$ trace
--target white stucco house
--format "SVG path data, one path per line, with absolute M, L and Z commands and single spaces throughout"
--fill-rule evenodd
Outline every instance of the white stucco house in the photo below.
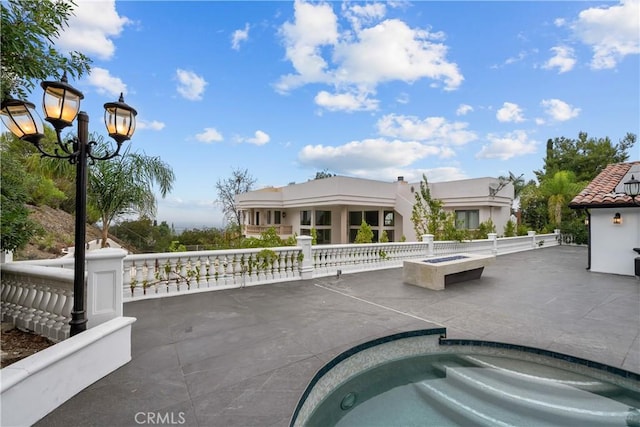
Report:
M 583 190 L 570 202 L 569 206 L 574 209 L 586 209 L 588 215 L 589 239 L 588 265 L 592 272 L 612 273 L 633 276 L 635 272 L 635 258 L 640 256 L 632 248 L 640 248 L 640 198 L 636 197 L 636 202 L 624 192 L 624 183 L 630 181 L 632 177 L 640 179 L 640 161 L 614 164 L 609 165 Z
M 414 200 L 414 193 L 420 189 L 420 182 L 410 183 L 399 177 L 394 181 L 387 182 L 341 176 L 335 176 L 282 187 L 269 187 L 236 196 L 236 205 L 243 217 L 243 233 L 248 236 L 256 236 L 271 227 L 275 227 L 281 237 L 294 235 L 309 235 L 312 228 L 316 228 L 318 244 L 341 244 L 352 243 L 363 220 L 372 227 L 376 242 L 384 229 L 390 241 L 401 241 L 403 236 L 409 241 L 417 241 L 411 217 Z M 501 234 L 510 217 L 514 191 L 512 184 L 488 177 L 445 182 L 429 183 L 432 197 L 443 201 L 445 211 L 455 211 L 459 226 L 473 229 L 490 218 L 496 226 L 497 233 Z

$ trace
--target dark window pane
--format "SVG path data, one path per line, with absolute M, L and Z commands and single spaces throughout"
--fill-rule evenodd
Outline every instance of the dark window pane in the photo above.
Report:
M 362 212 L 358 211 L 350 211 L 349 214 L 349 225 L 352 226 L 360 226 L 362 222 Z
M 274 224 L 281 224 L 281 211 L 274 211 Z
M 373 226 L 378 226 L 379 224 L 379 218 L 378 220 L 379 215 L 378 211 L 366 211 L 365 214 L 365 221 L 368 225 Z
M 331 224 L 331 211 L 316 211 L 315 214 L 315 225 L 320 226 L 324 225 L 326 226 L 330 226 Z
M 311 211 L 301 211 L 300 214 L 300 225 L 311 225 Z
M 317 234 L 317 244 L 330 244 L 331 242 L 331 230 L 329 229 L 318 229 L 316 230 Z

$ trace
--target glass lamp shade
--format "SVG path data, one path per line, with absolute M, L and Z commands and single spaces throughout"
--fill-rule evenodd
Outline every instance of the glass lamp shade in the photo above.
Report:
M 632 175 L 630 180 L 625 182 L 624 183 L 624 193 L 634 198 L 640 195 L 640 181 L 636 180 L 633 175 Z
M 80 102 L 84 97 L 82 93 L 67 83 L 66 75 L 65 74 L 60 82 L 47 81 L 40 83 L 44 90 L 43 103 L 43 110 L 45 115 L 45 119 L 49 122 L 58 130 L 71 125 L 78 113 L 80 108 Z
M 42 120 L 35 109 L 35 105 L 31 103 L 14 99 L 6 99 L 1 103 L 0 117 L 4 125 L 17 137 L 37 145 L 44 135 L 44 130 Z
M 135 131 L 137 110 L 124 103 L 122 92 L 118 102 L 104 103 L 105 113 L 105 125 L 110 136 L 119 143 L 130 139 Z

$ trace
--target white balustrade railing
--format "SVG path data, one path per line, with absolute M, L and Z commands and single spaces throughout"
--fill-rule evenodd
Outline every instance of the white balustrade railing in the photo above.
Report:
M 279 247 L 268 249 L 249 249 L 161 253 L 130 255 L 124 258 L 123 278 L 124 296 L 126 300 L 180 293 L 247 286 L 301 279 L 300 273 L 303 257 L 301 247 Z
M 401 267 L 404 260 L 424 258 L 459 253 L 481 253 L 498 255 L 559 245 L 559 232 L 540 235 L 530 232 L 527 236 L 499 238 L 494 234 L 489 234 L 489 239 L 465 241 L 434 241 L 432 235 L 425 235 L 422 242 L 409 242 L 331 245 L 312 245 L 310 236 L 298 236 L 298 246 L 248 249 L 125 255 L 124 251 L 117 249 L 105 249 L 87 252 L 87 307 L 88 327 L 122 315 L 122 301 L 161 297 L 189 293 L 307 279 L 332 275 Z M 10 262 L 2 265 L 2 318 L 11 320 L 21 328 L 35 331 L 54 340 L 61 340 L 68 336 L 68 325 L 73 289 L 73 259 L 52 260 L 19 262 Z M 106 308 L 106 300 L 114 302 Z M 105 289 L 112 289 L 114 294 L 108 293 Z
M 2 321 L 12 322 L 18 328 L 31 331 L 48 338 L 55 342 L 61 341 L 69 337 L 70 328 L 69 324 L 73 302 L 73 271 L 32 265 L 24 265 L 16 262 L 3 264 L 2 269 L 1 300 L 0 307 L 2 315 Z

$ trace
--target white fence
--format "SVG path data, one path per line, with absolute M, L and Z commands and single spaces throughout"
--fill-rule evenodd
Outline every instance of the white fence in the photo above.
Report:
M 530 232 L 527 236 L 499 238 L 493 233 L 486 240 L 456 241 L 434 241 L 432 235 L 425 235 L 422 242 L 408 242 L 311 246 L 311 237 L 298 236 L 298 246 L 263 249 L 246 249 L 126 255 L 120 249 L 107 249 L 87 252 L 87 314 L 89 327 L 122 315 L 122 302 L 190 293 L 307 279 L 381 269 L 401 267 L 404 260 L 415 259 L 459 253 L 479 253 L 500 255 L 558 245 L 561 241 L 559 232 L 540 235 Z M 72 305 L 73 260 L 63 259 L 6 263 L 2 265 L 2 318 L 13 322 L 19 327 L 37 332 L 57 341 L 68 337 L 68 322 Z

